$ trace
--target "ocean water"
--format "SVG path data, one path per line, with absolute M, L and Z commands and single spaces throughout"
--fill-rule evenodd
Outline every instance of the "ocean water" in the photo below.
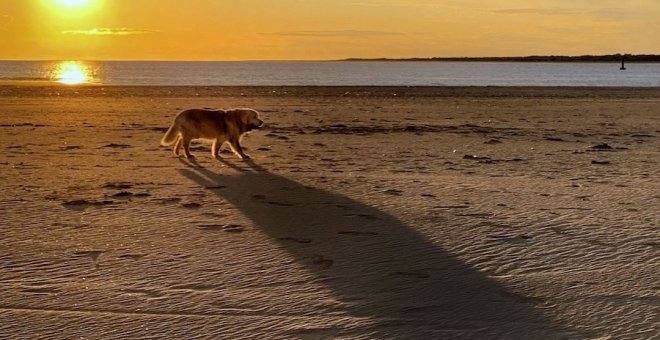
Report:
M 113 85 L 197 85 L 201 86 L 224 85 L 330 85 L 423 86 L 609 86 L 654 87 L 660 86 L 660 63 L 628 63 L 625 71 L 619 70 L 620 65 L 616 63 L 540 63 L 498 62 L 403 62 L 389 61 L 385 62 L 335 61 L 284 61 L 280 62 L 254 61 L 228 62 L 122 61 L 0 61 L 0 82 L 23 82 L 49 81 L 70 84 L 89 83 Z

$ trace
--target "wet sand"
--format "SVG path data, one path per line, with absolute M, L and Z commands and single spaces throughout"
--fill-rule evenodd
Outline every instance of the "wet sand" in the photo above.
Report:
M 5 220 L 0 244 L 0 338 L 47 338 L 124 339 L 128 338 L 459 339 L 649 339 L 657 337 L 660 274 L 658 220 L 660 213 L 660 88 L 345 87 L 197 87 L 32 86 L 0 85 L 0 180 L 0 213 Z M 181 159 L 157 144 L 177 112 L 190 107 L 250 107 L 261 111 L 267 126 L 242 140 L 253 160 L 244 162 L 225 152 L 222 160 L 212 160 L 208 143 L 194 144 L 195 163 Z

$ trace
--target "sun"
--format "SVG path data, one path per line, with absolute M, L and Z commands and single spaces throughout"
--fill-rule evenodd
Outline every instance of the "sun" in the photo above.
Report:
M 41 0 L 50 11 L 59 16 L 78 18 L 83 18 L 88 16 L 101 9 L 105 0 Z
M 63 6 L 71 7 L 75 7 L 85 5 L 90 3 L 92 1 L 90 0 L 55 0 L 56 3 Z

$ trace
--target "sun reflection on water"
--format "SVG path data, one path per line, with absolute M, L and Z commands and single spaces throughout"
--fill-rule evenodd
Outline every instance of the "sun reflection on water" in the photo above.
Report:
M 64 61 L 57 64 L 54 68 L 52 79 L 60 83 L 70 85 L 83 84 L 92 82 L 92 71 L 89 65 L 79 61 Z

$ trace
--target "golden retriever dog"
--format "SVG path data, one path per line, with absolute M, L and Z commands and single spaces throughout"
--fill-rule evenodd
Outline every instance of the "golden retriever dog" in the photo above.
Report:
M 174 145 L 173 151 L 178 156 L 182 145 L 185 158 L 194 158 L 189 149 L 190 142 L 194 139 L 212 140 L 212 154 L 214 158 L 219 157 L 220 148 L 227 141 L 233 151 L 240 159 L 249 159 L 249 155 L 245 154 L 240 144 L 241 137 L 246 133 L 262 126 L 263 122 L 259 117 L 259 113 L 254 109 L 240 109 L 223 110 L 191 109 L 185 110 L 177 114 L 172 125 L 161 140 L 161 145 L 166 146 Z

